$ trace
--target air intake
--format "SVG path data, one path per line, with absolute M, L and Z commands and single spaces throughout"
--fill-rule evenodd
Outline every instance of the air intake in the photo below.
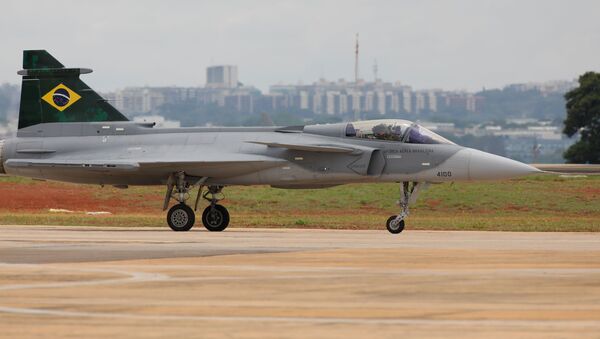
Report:
M 0 140 L 0 174 L 6 174 L 4 168 L 3 164 L 4 162 L 3 156 L 4 140 Z

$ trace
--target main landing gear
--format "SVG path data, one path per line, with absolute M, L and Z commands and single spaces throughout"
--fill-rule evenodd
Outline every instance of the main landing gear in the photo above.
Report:
M 202 220 L 203 224 L 208 231 L 219 232 L 225 230 L 229 223 L 229 212 L 224 206 L 217 204 L 217 203 L 224 198 L 221 192 L 223 187 L 221 186 L 208 186 L 208 191 L 201 196 L 211 204 L 204 209 L 202 216 Z
M 404 230 L 405 224 L 404 220 L 409 214 L 409 205 L 414 203 L 418 196 L 419 192 L 423 187 L 423 183 L 409 182 L 402 182 L 400 185 L 400 198 L 397 202 L 401 210 L 399 215 L 393 215 L 389 217 L 386 223 L 387 230 L 392 234 L 396 234 L 400 233 Z
M 177 232 L 188 231 L 192 228 L 195 222 L 195 214 L 193 210 L 188 206 L 184 203 L 180 203 L 173 206 L 169 211 L 167 215 L 167 220 L 168 224 L 172 230 Z
M 210 231 L 222 231 L 226 229 L 229 223 L 229 214 L 226 208 L 218 203 L 223 197 L 222 192 L 223 186 L 207 185 L 208 190 L 203 193 L 204 184 L 208 178 L 204 177 L 193 177 L 187 176 L 182 171 L 171 175 L 167 182 L 167 190 L 164 201 L 163 210 L 167 210 L 171 198 L 179 202 L 170 209 L 167 215 L 167 223 L 173 231 L 188 231 L 194 226 L 195 220 L 195 211 L 198 207 L 199 201 L 201 197 L 210 202 L 210 204 L 204 211 L 202 215 L 202 220 L 204 227 Z M 199 189 L 194 208 L 194 210 L 185 203 L 190 198 L 189 192 L 195 185 L 199 185 Z

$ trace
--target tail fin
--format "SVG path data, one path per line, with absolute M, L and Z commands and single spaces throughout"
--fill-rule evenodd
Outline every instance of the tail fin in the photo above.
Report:
M 71 122 L 127 121 L 128 119 L 93 90 L 79 79 L 79 75 L 91 73 L 91 69 L 79 68 L 66 68 L 45 50 L 24 50 L 23 55 L 23 69 L 17 73 L 23 76 L 21 94 L 18 129 L 42 123 Z

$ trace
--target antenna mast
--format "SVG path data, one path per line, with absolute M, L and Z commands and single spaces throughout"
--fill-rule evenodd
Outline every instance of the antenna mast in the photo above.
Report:
M 374 60 L 373 69 L 374 81 L 377 82 L 378 78 L 378 64 L 376 59 Z
M 358 68 L 359 50 L 359 35 L 360 34 L 356 33 L 355 56 L 355 67 L 354 71 L 355 79 L 355 85 L 358 86 Z
M 360 34 L 356 33 L 355 54 L 354 81 L 355 91 L 353 96 L 354 120 L 360 120 L 360 100 L 358 80 L 358 74 L 359 70 L 358 66 L 359 54 L 359 35 Z

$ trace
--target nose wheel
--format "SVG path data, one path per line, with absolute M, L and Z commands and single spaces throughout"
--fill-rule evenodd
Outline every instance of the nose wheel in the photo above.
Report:
M 405 225 L 405 221 L 402 219 L 398 220 L 398 216 L 394 215 L 390 217 L 389 217 L 386 223 L 386 225 L 387 229 L 390 233 L 395 234 L 401 233 L 404 229 Z

